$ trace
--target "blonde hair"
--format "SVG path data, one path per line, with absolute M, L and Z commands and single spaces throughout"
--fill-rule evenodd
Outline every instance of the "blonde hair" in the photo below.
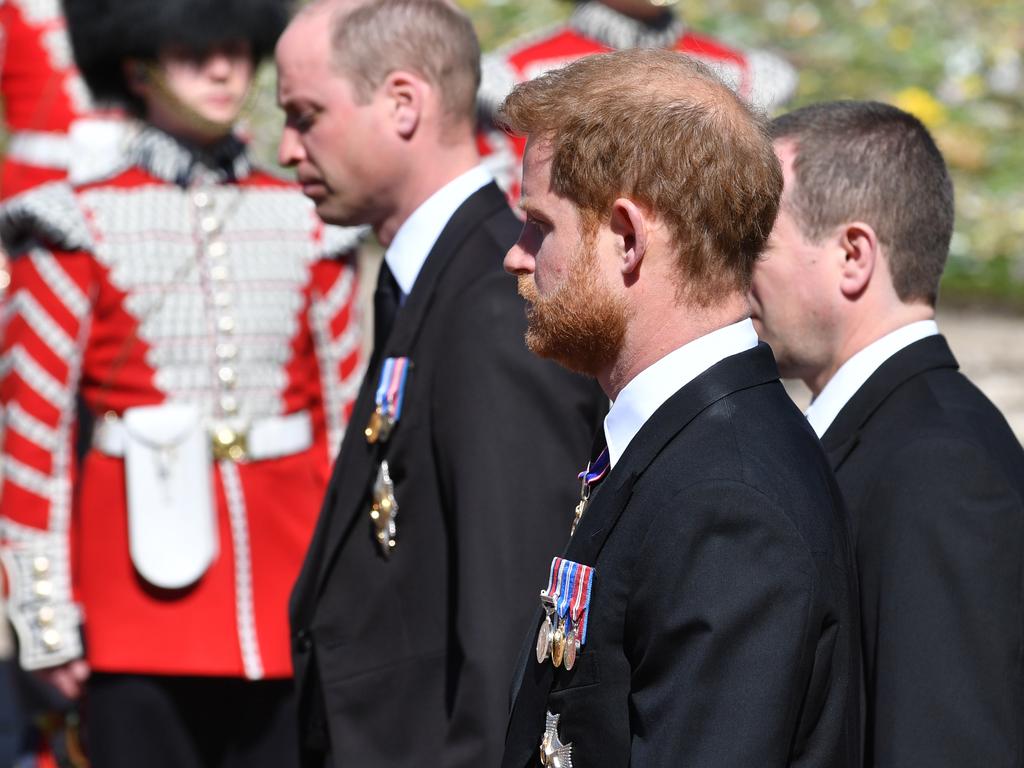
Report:
M 480 50 L 478 40 L 469 18 L 453 4 L 444 0 L 377 0 L 373 2 L 332 2 L 322 0 L 314 6 L 335 7 L 331 30 L 332 62 L 335 68 L 351 79 L 357 100 L 367 101 L 390 73 L 399 70 L 414 72 L 425 79 L 439 92 L 442 108 L 446 116 L 456 122 L 474 121 L 476 113 L 476 96 L 480 81 Z

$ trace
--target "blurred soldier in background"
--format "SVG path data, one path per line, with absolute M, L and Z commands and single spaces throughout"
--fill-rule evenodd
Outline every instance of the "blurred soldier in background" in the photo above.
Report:
M 567 24 L 543 30 L 507 44 L 483 58 L 480 104 L 484 120 L 479 142 L 500 183 L 514 198 L 518 198 L 525 141 L 522 137 L 510 137 L 494 126 L 493 115 L 514 85 L 531 79 L 586 55 L 633 48 L 667 48 L 695 57 L 710 68 L 746 100 L 769 112 L 787 101 L 796 90 L 797 75 L 790 65 L 776 55 L 763 50 L 743 50 L 694 32 L 672 8 L 678 0 L 578 0 Z
M 102 767 L 288 766 L 297 758 L 286 615 L 287 594 L 307 545 L 359 373 L 358 334 L 352 319 L 353 273 L 350 259 L 334 256 L 353 247 L 352 232 L 324 227 L 299 191 L 255 168 L 231 127 L 244 104 L 255 66 L 272 47 L 287 17 L 281 0 L 67 0 L 66 9 L 78 64 L 97 99 L 111 100 L 139 116 L 117 160 L 87 180 L 42 186 L 8 201 L 0 228 L 13 259 L 9 317 L 2 344 L 0 398 L 7 411 L 0 507 L 4 564 L 9 578 L 11 616 L 20 637 L 20 661 L 73 699 L 86 692 L 90 759 Z M 78 394 L 98 419 L 91 448 L 80 465 L 75 457 L 75 399 Z
M 95 111 L 88 89 L 75 66 L 59 0 L 0 0 L 0 93 L 2 97 L 5 139 L 4 156 L 0 174 L 0 202 L 37 185 L 76 174 L 87 175 L 92 164 L 119 150 L 122 121 L 117 113 Z M 0 765 L 13 763 L 12 749 L 20 750 L 24 735 L 20 709 L 16 709 L 8 690 L 7 668 L 0 675 L 0 758 Z M 37 710 L 61 705 L 60 701 L 25 677 L 17 676 L 30 716 Z M 0 249 L 0 302 L 10 280 L 7 256 Z M 6 623 L 0 630 L 0 645 L 6 661 L 10 648 Z M 56 715 L 44 717 L 48 725 L 57 725 L 62 719 Z
M 954 224 L 953 187 L 942 156 L 920 120 L 891 106 L 872 102 L 833 102 L 802 108 L 775 120 L 771 128 L 786 180 L 782 203 L 764 258 L 756 267 L 752 293 L 755 326 L 775 352 L 783 375 L 801 378 L 815 396 L 805 415 L 824 445 L 850 512 L 860 585 L 866 712 L 864 766 L 1020 766 L 1024 697 L 1022 601 L 1024 590 L 1024 452 L 1000 412 L 957 368 L 957 362 L 935 322 L 935 308 Z
M 4 199 L 48 181 L 64 178 L 70 170 L 81 175 L 88 174 L 88 165 L 104 148 L 116 148 L 120 136 L 118 115 L 97 112 L 93 107 L 88 89 L 75 66 L 59 1 L 0 0 L 0 90 L 2 94 L 7 142 L 0 180 L 0 199 Z

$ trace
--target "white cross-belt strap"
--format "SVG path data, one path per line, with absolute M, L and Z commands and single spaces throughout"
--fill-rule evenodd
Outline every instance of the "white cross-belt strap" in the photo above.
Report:
M 244 432 L 246 439 L 246 459 L 252 461 L 264 460 L 297 454 L 310 448 L 313 440 L 312 420 L 309 411 L 299 411 L 285 416 L 261 418 L 253 421 Z M 121 419 L 114 416 L 108 416 L 98 421 L 93 440 L 94 447 L 104 454 L 115 457 L 123 457 L 125 453 L 126 437 L 125 428 Z M 209 433 L 214 434 L 220 425 L 211 423 Z
M 54 132 L 30 131 L 20 131 L 11 135 L 6 150 L 6 157 L 26 165 L 62 170 L 67 168 L 71 159 L 71 145 L 66 135 Z

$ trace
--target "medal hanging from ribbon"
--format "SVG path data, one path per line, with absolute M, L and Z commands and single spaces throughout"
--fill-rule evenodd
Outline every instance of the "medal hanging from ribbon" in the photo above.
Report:
M 573 522 L 571 528 L 570 535 L 574 535 L 584 511 L 587 507 L 592 490 L 607 474 L 610 468 L 610 459 L 609 452 L 606 446 L 593 462 L 589 463 L 586 469 L 579 473 L 577 478 L 581 480 L 581 493 L 580 500 L 575 510 Z
M 401 416 L 406 383 L 411 362 L 406 356 L 397 358 L 386 358 L 382 366 L 378 385 L 375 394 L 375 408 L 364 431 L 367 442 L 371 444 L 387 441 L 391 433 Z
M 538 634 L 536 654 L 539 664 L 550 656 L 555 667 L 563 666 L 567 671 L 573 668 L 579 651 L 586 640 L 594 568 L 557 557 L 552 561 L 547 588 L 539 594 L 546 615 Z

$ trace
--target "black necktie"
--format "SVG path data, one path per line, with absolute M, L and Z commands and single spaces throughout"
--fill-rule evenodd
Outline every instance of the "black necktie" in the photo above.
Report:
M 396 279 L 385 261 L 381 265 L 374 297 L 374 351 L 377 355 L 381 354 L 393 326 L 395 317 L 400 307 L 402 292 Z

